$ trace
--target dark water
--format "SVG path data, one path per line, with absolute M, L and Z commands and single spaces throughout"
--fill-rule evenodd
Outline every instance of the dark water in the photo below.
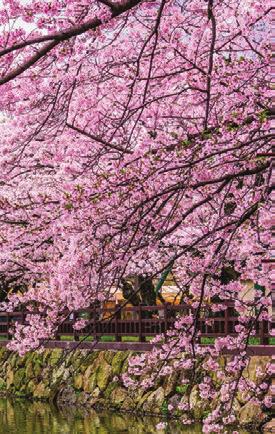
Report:
M 77 410 L 70 408 L 59 410 L 54 406 L 41 402 L 32 402 L 20 399 L 21 400 L 0 399 L 0 434 L 106 434 L 129 433 L 131 434 L 156 433 L 156 426 L 161 420 L 157 418 L 145 417 L 138 417 L 128 414 L 122 414 L 107 412 L 98 413 L 92 410 L 86 411 Z M 169 421 L 168 428 L 165 432 L 170 434 L 189 433 L 193 433 L 197 434 L 202 432 L 200 426 L 196 426 L 184 428 L 175 421 Z M 163 433 L 164 431 L 158 432 Z

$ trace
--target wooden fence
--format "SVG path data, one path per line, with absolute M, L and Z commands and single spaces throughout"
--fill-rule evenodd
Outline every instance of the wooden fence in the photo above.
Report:
M 173 325 L 177 316 L 190 314 L 191 307 L 187 305 L 179 305 L 164 304 L 164 305 L 153 306 L 121 307 L 117 306 L 113 308 L 91 308 L 68 315 L 66 319 L 60 325 L 57 331 L 54 340 L 60 340 L 67 336 L 72 336 L 74 341 L 78 341 L 82 336 L 91 336 L 96 340 L 101 337 L 112 336 L 116 343 L 124 339 L 135 337 L 140 342 L 145 342 L 146 338 L 153 337 L 161 333 L 166 333 Z M 236 337 L 237 333 L 235 327 L 238 323 L 238 314 L 235 312 L 233 304 L 228 303 L 226 310 L 213 313 L 209 312 L 205 309 L 201 311 L 198 320 L 198 328 L 200 332 L 200 338 L 214 338 L 231 335 Z M 12 326 L 17 322 L 25 325 L 27 317 L 31 313 L 19 312 L 0 312 L 0 336 L 12 339 Z M 256 321 L 254 329 L 253 338 L 258 338 L 260 345 L 268 345 L 269 343 L 271 324 L 266 321 Z M 73 326 L 80 319 L 86 320 L 86 326 L 81 330 L 75 330 Z

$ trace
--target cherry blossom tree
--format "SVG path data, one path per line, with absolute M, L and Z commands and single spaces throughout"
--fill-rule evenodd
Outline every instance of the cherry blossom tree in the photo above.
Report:
M 247 363 L 246 350 L 257 320 L 267 319 L 270 300 L 270 282 L 268 268 L 270 233 L 270 188 L 271 168 L 269 156 L 271 152 L 269 70 L 269 2 L 210 0 L 159 0 L 152 2 L 133 0 L 65 1 L 4 0 L 0 16 L 1 27 L 0 50 L 0 108 L 5 120 L 1 123 L 0 174 L 0 246 L 0 272 L 30 282 L 29 292 L 9 297 L 9 310 L 19 305 L 31 310 L 35 305 L 42 315 L 29 315 L 27 325 L 18 327 L 11 348 L 24 352 L 39 345 L 42 339 L 51 337 L 62 319 L 71 312 L 109 298 L 111 288 L 118 287 L 122 279 L 133 274 L 157 277 L 170 267 L 182 298 L 192 309 L 190 316 L 181 318 L 167 341 L 138 365 L 134 375 L 152 369 L 157 359 L 163 362 L 162 373 L 167 374 L 168 364 L 185 350 L 189 357 L 178 360 L 177 370 L 187 363 L 195 382 L 196 362 L 201 355 L 207 356 L 206 371 L 224 348 L 241 348 L 241 355 L 235 357 L 227 373 L 220 409 L 205 422 L 206 431 L 234 421 L 233 396 L 239 389 L 256 390 L 254 398 L 260 400 L 259 385 L 247 384 L 241 375 Z M 218 300 L 220 309 L 225 309 L 226 301 L 234 301 L 239 315 L 238 337 L 218 338 L 213 349 L 198 346 L 198 322 L 202 311 L 218 309 L 213 300 Z M 249 279 L 264 287 L 251 302 L 243 300 L 243 281 Z M 214 393 L 207 375 L 200 385 L 201 397 L 212 399 Z M 220 279 L 226 269 L 232 269 L 239 279 Z

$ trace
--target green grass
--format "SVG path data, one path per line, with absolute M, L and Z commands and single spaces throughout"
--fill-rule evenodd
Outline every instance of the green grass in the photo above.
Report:
M 202 337 L 201 339 L 201 343 L 205 345 L 209 345 L 214 344 L 216 338 L 212 337 Z M 139 342 L 139 337 L 135 336 L 123 336 L 121 339 L 122 342 Z M 100 341 L 103 342 L 115 342 L 115 336 L 110 336 L 104 335 L 100 337 Z M 260 345 L 260 338 L 255 337 L 251 337 L 250 339 L 249 337 L 249 345 Z M 73 336 L 69 336 L 63 335 L 60 338 L 61 341 L 72 341 L 74 340 Z M 269 344 L 271 345 L 275 345 L 275 337 L 270 337 L 269 340 Z M 0 335 L 0 341 L 6 341 L 8 337 L 4 335 Z M 92 336 L 89 336 L 84 340 L 89 342 L 94 340 Z M 146 342 L 150 342 L 153 337 L 151 336 L 146 336 Z M 80 338 L 81 340 L 81 335 Z
M 249 340 L 249 345 L 260 345 L 260 339 L 255 337 L 250 337 Z
M 122 339 L 122 342 L 138 342 L 139 340 L 139 338 L 134 336 L 124 336 L 120 339 Z
M 60 335 L 60 340 L 63 341 L 74 341 L 74 337 L 72 336 L 62 335 L 61 337 Z M 85 342 L 88 341 L 93 341 L 93 337 L 91 336 L 89 336 L 85 338 Z M 86 336 L 79 336 L 79 340 L 81 340 Z
M 209 345 L 214 344 L 215 340 L 215 338 L 213 337 L 202 337 L 201 339 L 201 343 L 204 344 Z M 260 338 L 254 337 L 250 337 L 249 340 L 249 345 L 260 345 Z M 275 345 L 275 339 L 274 337 L 270 337 L 272 338 L 269 338 L 269 344 L 271 345 Z
M 60 340 L 63 341 L 73 341 L 73 336 L 69 336 L 63 335 L 64 336 L 60 336 Z
M 115 342 L 115 337 L 113 336 L 102 336 L 100 339 L 101 342 Z
M 201 343 L 204 344 L 209 345 L 214 344 L 215 340 L 215 338 L 213 337 L 202 337 L 201 339 Z
M 135 336 L 122 336 L 121 341 L 124 342 L 139 342 L 139 337 Z M 205 345 L 210 345 L 215 343 L 215 338 L 213 337 L 201 337 L 201 343 Z M 103 335 L 98 339 L 102 342 L 115 342 L 115 336 L 107 335 Z M 260 345 L 260 338 L 254 337 L 250 337 L 249 340 L 249 345 Z M 63 335 L 60 338 L 60 340 L 65 341 L 72 341 L 74 340 L 73 336 L 69 336 Z M 271 345 L 275 345 L 275 337 L 270 337 L 269 340 L 269 344 Z M 87 337 L 84 341 L 92 341 L 94 340 L 92 336 Z M 153 337 L 151 336 L 146 336 L 146 342 L 150 342 Z M 3 340 L 7 340 L 7 336 L 0 336 L 0 341 Z M 81 335 L 80 338 L 81 340 Z

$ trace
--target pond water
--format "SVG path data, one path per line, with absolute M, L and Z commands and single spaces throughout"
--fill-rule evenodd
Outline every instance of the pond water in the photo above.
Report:
M 91 409 L 85 411 L 72 408 L 67 408 L 59 409 L 53 405 L 42 402 L 36 402 L 20 399 L 0 399 L 0 434 L 116 434 L 120 433 L 139 434 L 156 434 L 156 425 L 163 420 L 155 417 L 141 416 L 137 417 L 130 414 L 126 414 L 110 412 L 97 412 Z M 172 434 L 189 433 L 202 434 L 201 425 L 189 426 L 185 428 L 180 425 L 178 421 L 170 420 L 165 433 Z M 247 431 L 239 431 L 240 434 L 245 434 Z
M 137 417 L 129 414 L 125 414 L 110 412 L 97 412 L 93 410 L 82 411 L 70 408 L 58 409 L 54 406 L 47 403 L 39 402 L 32 402 L 27 400 L 17 399 L 0 399 L 0 434 L 106 434 L 129 433 L 131 434 L 156 433 L 156 424 L 162 421 L 158 418 L 146 417 Z M 189 427 L 185 429 L 179 426 L 179 423 L 175 421 L 170 421 L 166 432 L 171 434 L 188 433 L 192 432 L 196 434 L 202 432 L 200 426 Z

